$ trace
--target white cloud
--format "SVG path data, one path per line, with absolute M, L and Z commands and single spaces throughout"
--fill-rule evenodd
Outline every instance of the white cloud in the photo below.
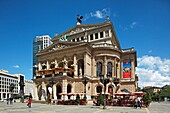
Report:
M 123 31 L 127 31 L 127 30 L 135 28 L 137 26 L 137 22 L 133 21 L 134 22 L 130 23 L 131 24 L 126 26 L 124 25 L 119 25 L 119 28 L 123 30 Z
M 136 72 L 139 78 L 139 85 L 140 87 L 149 86 L 156 86 L 161 87 L 168 84 L 169 86 L 170 84 L 170 59 L 161 59 L 160 57 L 148 56 L 142 56 L 141 58 L 137 58 L 138 63 L 138 67 L 136 68 Z
M 148 53 L 152 53 L 152 50 L 149 50 Z
M 110 16 L 110 9 L 106 8 L 103 8 L 105 9 L 95 11 L 93 12 L 88 13 L 90 14 L 86 14 L 84 20 L 86 20 L 93 17 L 100 18 L 100 19 L 105 18 L 108 16 Z
M 19 65 L 14 65 L 16 66 L 12 66 L 15 68 L 19 68 Z
M 124 31 L 128 30 L 128 28 L 124 26 L 120 25 L 119 24 L 119 28 L 123 30 Z
M 133 21 L 130 25 L 130 28 L 134 29 L 132 28 L 136 27 L 137 23 L 138 22 Z

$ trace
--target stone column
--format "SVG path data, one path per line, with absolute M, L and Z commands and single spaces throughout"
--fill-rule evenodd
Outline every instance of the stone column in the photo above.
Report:
M 85 51 L 84 56 L 84 75 L 87 75 L 87 53 Z M 82 72 L 82 74 L 83 74 L 83 73 Z
M 116 71 L 117 73 L 116 68 L 116 58 L 114 58 L 114 64 L 113 64 L 115 68 L 114 69 L 114 77 L 116 77 Z
M 56 84 L 54 84 L 53 87 L 53 96 L 55 100 L 57 99 L 56 92 Z
M 92 77 L 96 77 L 96 64 L 94 56 L 92 58 L 92 69 L 91 67 L 92 71 L 91 69 L 92 75 Z
M 46 97 L 47 99 L 47 88 L 45 82 L 43 80 L 42 84 L 42 88 L 45 92 L 45 98 L 42 94 L 41 100 L 45 100 Z
M 112 61 L 112 77 L 114 77 L 115 70 L 113 69 L 115 68 L 114 61 Z
M 93 32 L 93 40 L 95 40 L 95 34 Z
M 88 41 L 88 37 L 87 32 L 85 32 L 84 39 L 85 43 L 86 42 Z
M 47 71 L 50 67 L 48 59 L 46 63 L 47 65 Z
M 112 36 L 111 29 L 109 29 L 109 37 L 111 37 Z
M 62 93 L 67 94 L 67 80 L 62 80 Z M 68 98 L 68 96 L 66 95 L 62 95 L 62 99 L 65 100 L 69 99 Z
M 87 35 L 87 42 L 90 42 L 90 35 Z
M 36 85 L 34 81 L 33 85 L 34 87 L 34 99 L 37 100 L 38 100 L 38 95 L 37 84 Z
M 58 63 L 56 59 L 55 60 L 55 68 L 59 67 L 58 66 Z
M 117 61 L 118 65 L 117 72 L 118 70 L 118 78 L 120 78 L 120 73 L 121 73 L 120 69 L 122 68 L 120 68 L 121 64 L 120 61 Z
M 74 57 L 74 61 L 73 61 L 75 68 L 74 66 L 75 71 L 74 74 L 76 78 L 78 76 L 77 63 L 77 59 L 75 54 Z
M 100 32 L 98 32 L 98 37 L 100 40 Z
M 123 78 L 123 69 L 122 71 L 123 67 L 123 61 L 120 62 L 121 66 L 120 65 L 122 72 L 121 70 L 121 74 L 120 78 Z
M 40 61 L 38 64 L 38 70 L 42 70 L 42 66 Z
M 117 64 L 117 67 L 115 67 L 116 69 L 115 69 L 116 70 L 117 78 L 120 78 L 120 65 L 119 62 L 116 60 L 116 63 L 115 64 Z M 115 66 L 116 66 L 116 65 Z
M 107 75 L 107 58 L 108 57 L 104 56 L 104 77 L 108 76 Z
M 103 31 L 103 35 L 104 39 L 106 36 L 105 35 L 105 31 Z

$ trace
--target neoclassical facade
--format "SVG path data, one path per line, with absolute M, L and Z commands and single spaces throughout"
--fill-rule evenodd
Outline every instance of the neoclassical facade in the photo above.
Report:
M 52 39 L 53 44 L 48 47 L 37 54 L 38 60 L 36 75 L 33 79 L 35 88 L 35 95 L 36 100 L 42 100 L 46 99 L 48 94 L 52 94 L 54 99 L 66 99 L 75 98 L 73 94 L 81 94 L 86 93 L 87 98 L 91 99 L 92 96 L 96 96 L 100 92 L 104 92 L 104 85 L 100 81 L 100 74 L 104 75 L 105 79 L 110 74 L 110 80 L 106 87 L 106 93 L 114 94 L 116 90 L 117 91 L 126 90 L 133 92 L 137 90 L 138 84 L 137 85 L 138 78 L 135 72 L 135 68 L 137 65 L 136 51 L 132 48 L 125 49 L 121 49 L 121 47 L 113 27 L 111 21 L 107 19 L 104 23 L 94 24 L 82 24 L 77 21 L 77 25 L 70 29 L 57 36 Z M 119 80 L 118 85 L 114 84 L 115 79 Z M 84 84 L 85 77 L 88 82 Z

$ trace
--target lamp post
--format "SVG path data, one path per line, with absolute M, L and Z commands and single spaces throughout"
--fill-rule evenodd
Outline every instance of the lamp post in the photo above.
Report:
M 88 82 L 88 80 L 86 76 L 83 76 L 82 80 L 84 84 L 84 99 L 86 100 L 87 99 L 86 94 L 86 85 Z
M 104 86 L 104 104 L 103 109 L 106 109 L 106 94 L 105 96 L 106 91 L 106 87 L 107 83 L 111 82 L 110 81 L 110 74 L 107 74 L 107 78 L 104 77 L 104 75 L 100 74 L 100 81 Z

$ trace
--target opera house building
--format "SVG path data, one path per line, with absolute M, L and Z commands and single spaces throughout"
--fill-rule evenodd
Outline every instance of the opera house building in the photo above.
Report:
M 82 24 L 79 20 L 75 26 L 65 31 L 61 34 L 56 36 L 52 39 L 53 44 L 46 48 L 42 50 L 37 54 L 38 62 L 36 70 L 36 74 L 33 79 L 35 88 L 34 95 L 36 100 L 45 100 L 49 94 L 53 99 L 75 99 L 75 95 L 79 94 L 84 95 L 89 99 L 99 94 L 100 92 L 113 95 L 116 92 L 120 92 L 124 90 L 131 92 L 136 92 L 138 85 L 138 78 L 135 73 L 135 69 L 137 65 L 136 51 L 132 48 L 122 49 L 118 39 L 115 32 L 112 22 L 108 18 L 104 23 L 90 24 Z

